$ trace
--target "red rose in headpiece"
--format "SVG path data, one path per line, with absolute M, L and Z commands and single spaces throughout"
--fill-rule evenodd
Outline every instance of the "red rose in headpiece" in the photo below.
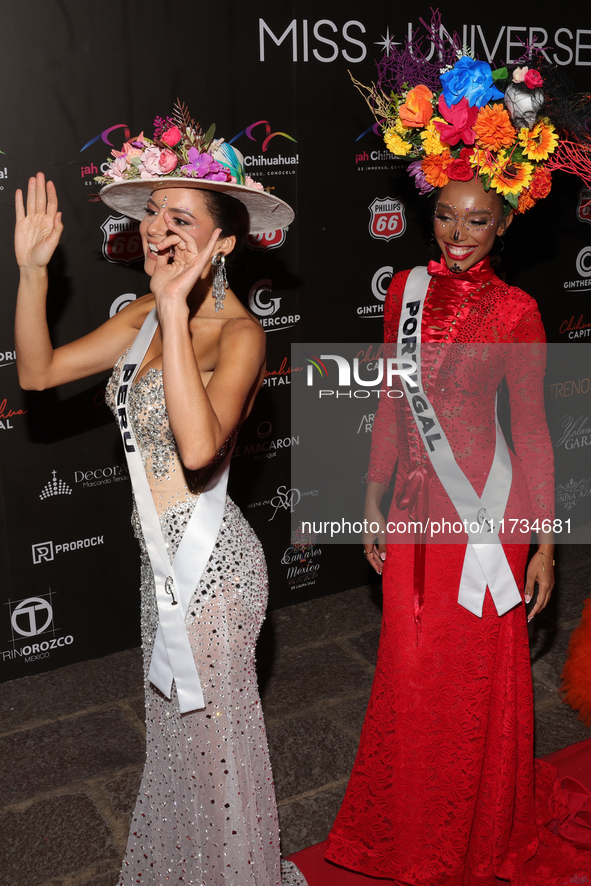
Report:
M 534 69 L 529 69 L 526 73 L 524 77 L 524 81 L 526 86 L 531 89 L 538 88 L 543 85 L 543 79 L 541 75 L 538 71 Z
M 448 124 L 435 121 L 434 125 L 440 134 L 442 140 L 451 145 L 456 145 L 460 140 L 469 145 L 475 142 L 475 135 L 473 128 L 479 111 L 478 107 L 470 107 L 466 97 L 456 104 L 448 107 L 442 94 L 439 98 L 438 107 L 441 114 Z
M 463 181 L 463 182 L 472 180 L 474 175 L 474 171 L 470 164 L 465 159 L 454 159 L 450 165 L 448 166 L 446 171 L 450 180 L 459 181 Z

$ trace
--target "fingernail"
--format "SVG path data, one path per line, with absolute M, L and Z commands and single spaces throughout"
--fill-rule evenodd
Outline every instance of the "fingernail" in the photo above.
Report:
M 528 603 L 530 602 L 532 598 L 530 594 L 526 594 L 525 597 L 525 602 Z
M 386 553 L 381 553 L 380 555 L 380 559 L 383 561 L 385 561 L 386 557 Z
M 530 615 L 527 620 L 529 624 L 531 622 L 534 617 L 533 615 Z

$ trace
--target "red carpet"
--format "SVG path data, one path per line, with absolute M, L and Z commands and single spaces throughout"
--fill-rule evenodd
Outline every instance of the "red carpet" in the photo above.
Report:
M 294 862 L 307 879 L 309 886 L 371 886 L 371 884 L 381 884 L 385 886 L 394 881 L 381 878 L 375 878 L 350 872 L 324 860 L 326 842 L 322 842 L 290 856 L 289 860 Z M 568 776 L 578 781 L 591 792 L 591 738 L 573 745 L 542 758 L 556 767 L 561 777 Z

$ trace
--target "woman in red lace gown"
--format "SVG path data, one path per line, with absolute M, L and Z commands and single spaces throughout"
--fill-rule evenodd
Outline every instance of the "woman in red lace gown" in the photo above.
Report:
M 544 825 L 567 814 L 552 766 L 537 764 L 534 796 L 533 703 L 525 603 L 499 616 L 487 588 L 481 619 L 457 603 L 466 543 L 413 544 L 364 545 L 369 561 L 383 576 L 384 614 L 377 669 L 357 757 L 344 801 L 329 838 L 327 859 L 353 871 L 416 886 L 495 886 L 497 876 L 520 886 L 591 882 L 591 855 L 555 837 Z M 496 277 L 487 258 L 496 235 L 503 235 L 512 217 L 503 215 L 502 199 L 475 179 L 470 182 L 451 181 L 439 194 L 433 227 L 444 258 L 429 265 L 430 282 L 422 314 L 422 343 L 530 343 L 529 348 L 456 348 L 442 354 L 434 371 L 423 375 L 423 384 L 460 467 L 480 497 L 492 464 L 495 447 L 495 394 L 504 376 L 507 380 L 512 414 L 512 483 L 504 517 L 542 520 L 553 516 L 553 461 L 543 407 L 544 331 L 534 299 Z M 428 490 L 430 516 L 458 521 L 459 517 L 431 465 L 405 399 L 382 400 L 374 428 L 366 518 L 385 524 L 378 505 L 397 463 L 395 493 L 388 521 L 417 520 Z M 507 559 L 526 604 L 539 587 L 529 620 L 547 604 L 553 585 L 553 548 L 548 537 L 530 561 L 523 587 L 530 541 L 516 545 L 506 533 L 500 536 Z M 385 342 L 396 342 L 407 271 L 394 276 L 385 304 Z

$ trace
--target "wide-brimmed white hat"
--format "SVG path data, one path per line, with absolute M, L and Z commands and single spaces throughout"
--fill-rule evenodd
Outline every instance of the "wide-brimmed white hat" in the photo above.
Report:
M 107 205 L 126 216 L 139 220 L 145 216 L 147 199 L 155 190 L 177 188 L 195 188 L 223 193 L 240 201 L 246 206 L 250 216 L 249 234 L 262 234 L 284 228 L 294 220 L 294 213 L 289 205 L 254 181 L 246 173 L 242 153 L 221 139 L 213 140 L 214 126 L 205 134 L 190 116 L 186 107 L 177 100 L 173 118 L 157 118 L 154 141 L 142 135 L 125 143 L 121 151 L 114 151 L 107 171 L 95 179 L 104 185 L 99 196 Z
M 250 221 L 249 234 L 262 234 L 287 227 L 294 220 L 294 211 L 287 203 L 266 191 L 230 182 L 222 182 L 186 177 L 174 177 L 167 176 L 151 179 L 138 179 L 123 181 L 116 181 L 103 187 L 99 193 L 103 202 L 113 209 L 128 217 L 140 220 L 145 216 L 147 199 L 155 190 L 177 188 L 193 188 L 221 192 L 241 201 L 248 209 Z

